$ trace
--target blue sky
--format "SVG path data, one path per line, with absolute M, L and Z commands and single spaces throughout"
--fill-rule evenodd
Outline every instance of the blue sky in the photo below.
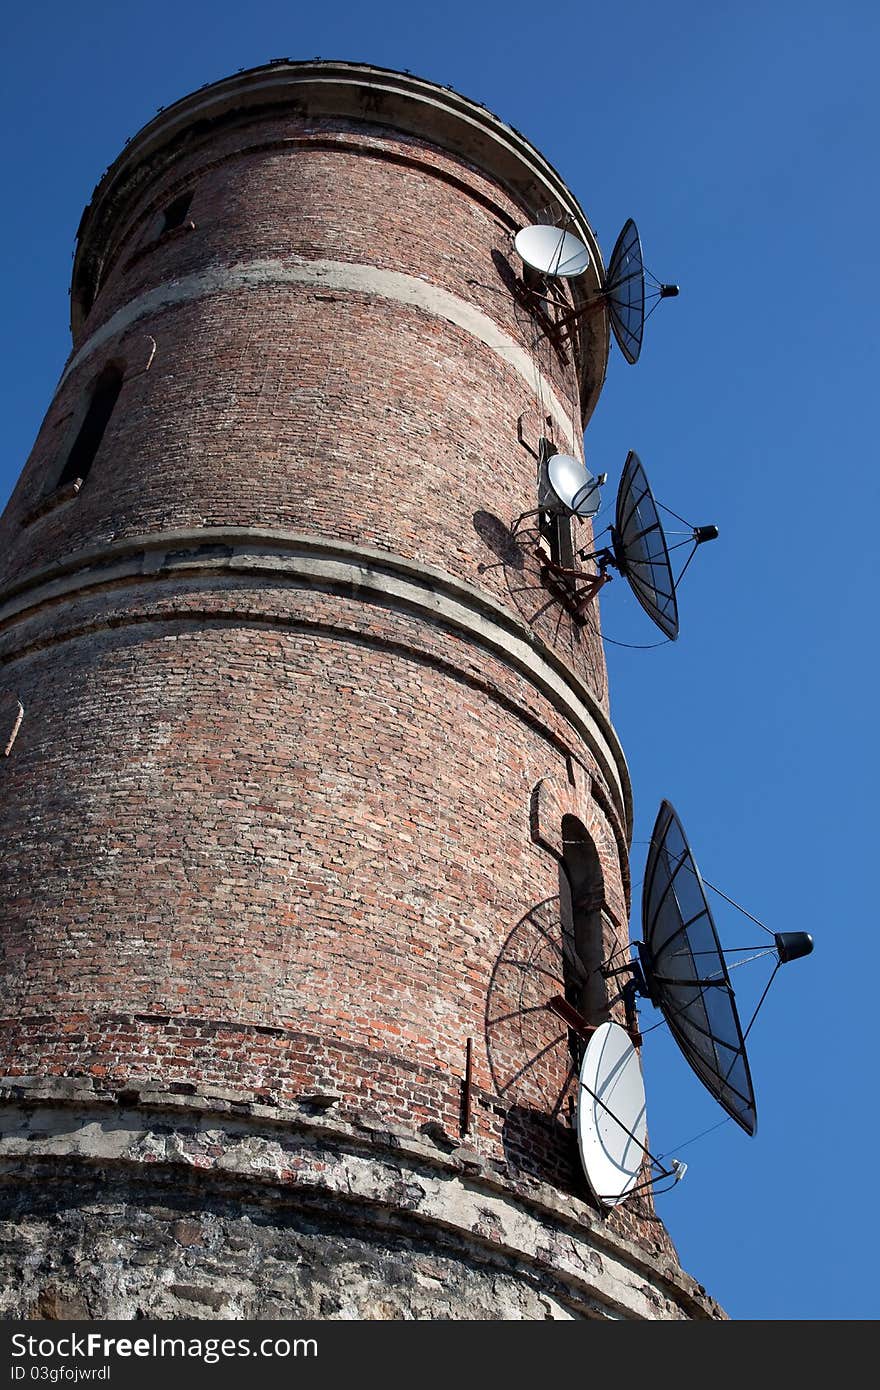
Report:
M 379 0 L 365 6 L 153 0 L 147 7 L 97 1 L 15 7 L 4 19 L 6 70 L 1 102 L 7 206 L 0 224 L 6 273 L 3 385 L 7 446 L 0 458 L 0 503 L 4 502 L 31 447 L 69 348 L 67 295 L 75 231 L 93 186 L 124 143 L 157 111 L 200 85 L 275 57 L 355 59 L 400 69 L 455 87 L 522 131 L 559 170 L 585 209 L 607 258 L 621 223 L 637 217 L 649 267 L 683 289 L 650 320 L 641 361 L 631 369 L 615 349 L 602 398 L 586 435 L 587 462 L 616 481 L 628 448 L 639 451 L 659 498 L 693 522 L 716 521 L 721 538 L 696 557 L 680 594 L 680 641 L 646 652 L 608 645 L 613 715 L 631 766 L 637 810 L 632 875 L 638 884 L 660 798 L 676 805 L 704 875 L 776 930 L 811 930 L 816 953 L 781 972 L 749 1040 L 760 1122 L 753 1140 L 728 1122 L 687 1147 L 685 1141 L 722 1119 L 661 1027 L 647 1036 L 644 1052 L 652 1147 L 688 1160 L 688 1177 L 660 1206 L 685 1267 L 738 1319 L 875 1319 L 880 1311 L 872 1260 L 879 1229 L 870 1177 L 878 1137 L 872 979 L 875 972 L 876 618 L 878 490 L 871 391 L 878 374 L 876 232 L 880 9 L 875 4 L 744 0 L 737 5 L 632 0 L 625 6 L 451 0 L 431 10 Z M 602 596 L 607 636 L 647 644 L 656 636 L 619 581 Z M 718 903 L 721 937 L 748 944 L 762 935 Z M 646 1005 L 643 1026 L 659 1020 Z

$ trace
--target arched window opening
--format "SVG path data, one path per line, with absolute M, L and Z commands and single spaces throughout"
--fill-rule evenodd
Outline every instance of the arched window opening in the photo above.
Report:
M 602 908 L 604 900 L 604 881 L 597 851 L 584 826 L 578 818 L 567 814 L 562 820 L 563 858 L 559 866 L 559 889 L 563 952 L 563 974 L 566 1000 L 582 1014 L 588 1024 L 597 1025 L 609 1019 L 608 1002 L 602 967 L 604 950 Z M 573 1033 L 569 1035 L 573 1058 L 579 1061 L 582 1046 Z
M 96 456 L 122 387 L 124 371 L 117 365 L 109 365 L 101 374 L 94 387 L 88 407 L 56 486 L 61 488 L 77 480 L 85 481 Z

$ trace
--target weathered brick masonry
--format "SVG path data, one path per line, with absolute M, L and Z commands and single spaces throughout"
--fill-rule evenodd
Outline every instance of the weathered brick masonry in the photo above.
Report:
M 571 1120 L 570 1050 L 542 1001 L 566 983 L 559 894 L 564 816 L 596 855 L 587 897 L 606 953 L 627 941 L 630 792 L 625 762 L 610 721 L 597 613 L 580 629 L 542 587 L 528 527 L 514 539 L 511 524 L 536 503 L 534 450 L 542 433 L 574 453 L 603 380 L 609 340 L 603 314 L 585 317 L 575 344 L 553 344 L 526 301 L 511 235 L 550 202 L 569 212 L 596 261 L 575 294 L 595 291 L 601 258 L 582 212 L 550 166 L 516 132 L 457 94 L 400 74 L 348 64 L 273 64 L 204 89 L 157 116 L 104 175 L 82 220 L 73 278 L 73 353 L 0 526 L 1 996 L 3 1303 L 5 1316 L 464 1317 L 720 1317 L 719 1309 L 683 1272 L 647 1197 L 601 1215 L 580 1175 Z M 118 397 L 82 486 L 64 474 L 98 379 L 118 382 Z

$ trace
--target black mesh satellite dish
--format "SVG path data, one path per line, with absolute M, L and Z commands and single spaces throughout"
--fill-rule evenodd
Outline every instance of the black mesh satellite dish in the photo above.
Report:
M 721 1106 L 751 1136 L 757 1128 L 755 1097 L 744 1043 L 781 965 L 812 953 L 813 939 L 807 932 L 774 933 L 701 876 L 674 808 L 665 799 L 661 804 L 651 838 L 644 879 L 642 903 L 643 940 L 636 943 L 638 959 L 618 968 L 606 967 L 605 975 L 632 974 L 624 995 L 642 994 L 661 1010 L 675 1040 L 694 1072 Z M 773 936 L 773 947 L 758 951 L 759 955 L 776 954 L 776 965 L 745 1030 L 741 1027 L 730 977 L 705 890 L 709 887 Z
M 601 296 L 607 304 L 612 329 L 621 352 L 631 365 L 639 359 L 645 322 L 661 300 L 679 296 L 678 285 L 660 283 L 645 267 L 638 229 L 633 219 L 628 219 L 619 235 L 612 252 Z M 646 276 L 652 281 L 652 288 L 646 291 Z M 646 300 L 652 301 L 646 313 Z
M 615 524 L 612 530 L 612 543 L 617 569 L 628 581 L 638 601 L 646 612 L 671 641 L 677 638 L 679 628 L 676 589 L 664 530 L 642 464 L 634 451 L 629 451 L 617 493 Z
M 628 362 L 634 364 L 639 356 L 642 342 L 645 313 L 645 282 L 643 258 L 638 230 L 633 220 L 629 219 L 619 235 L 610 260 L 604 290 L 613 331 L 619 347 Z
M 627 580 L 640 605 L 669 640 L 676 640 L 679 629 L 676 590 L 698 546 L 718 537 L 716 526 L 691 527 L 687 539 L 675 545 L 692 543 L 691 553 L 677 578 L 673 574 L 667 538 L 641 461 L 634 451 L 629 451 L 617 492 L 615 522 L 611 529 L 611 549 L 579 552 L 580 558 L 596 560 L 601 575 L 605 576 L 609 566 L 617 569 Z
M 673 806 L 664 799 L 653 830 L 643 886 L 642 911 L 644 941 L 638 947 L 646 994 L 661 1010 L 676 1041 L 695 1073 L 727 1112 L 750 1136 L 755 1134 L 757 1121 L 754 1092 L 733 990 L 700 874 Z

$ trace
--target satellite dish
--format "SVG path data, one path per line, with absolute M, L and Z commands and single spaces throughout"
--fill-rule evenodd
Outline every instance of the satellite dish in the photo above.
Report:
M 672 1157 L 668 1167 L 646 1147 L 645 1092 L 640 1066 L 634 1044 L 625 1030 L 612 1021 L 593 1026 L 562 994 L 548 998 L 545 1009 L 562 1019 L 570 1030 L 586 1045 L 580 1069 L 575 1124 L 582 1165 L 594 1198 L 606 1206 L 614 1206 L 627 1196 L 651 1188 L 660 1193 L 671 1189 L 653 1187 L 658 1178 L 672 1179 L 670 1186 L 677 1184 L 687 1172 L 687 1165 Z M 645 1158 L 649 1164 L 646 1175 L 638 1182 Z
M 640 356 L 645 321 L 652 314 L 661 300 L 679 296 L 679 286 L 658 281 L 645 266 L 638 229 L 633 219 L 628 219 L 617 238 L 601 290 L 585 303 L 567 313 L 553 324 L 554 333 L 568 329 L 581 318 L 603 308 L 607 310 L 614 336 L 625 359 L 633 365 Z M 589 264 L 589 251 L 579 239 L 557 227 L 531 226 L 520 231 L 514 239 L 514 245 L 526 264 L 546 275 L 572 277 L 582 273 Z M 646 286 L 646 276 L 651 282 L 650 290 Z
M 586 518 L 594 516 L 601 506 L 600 488 L 607 478 L 606 473 L 593 477 L 582 462 L 575 457 L 559 453 L 544 452 L 542 459 L 541 497 L 545 507 L 571 515 Z
M 638 1054 L 626 1031 L 616 1023 L 606 1021 L 595 1030 L 586 1048 L 580 1070 L 576 1115 L 577 1138 L 582 1165 L 589 1187 L 598 1201 L 609 1207 L 617 1205 L 637 1183 L 646 1153 L 646 1110 L 645 1091 Z
M 634 364 L 640 355 L 645 320 L 653 311 L 661 299 L 675 297 L 679 294 L 679 286 L 657 282 L 645 269 L 638 229 L 634 221 L 629 218 L 621 231 L 613 249 L 602 293 L 608 308 L 612 329 L 621 352 L 629 363 Z M 646 316 L 646 273 L 657 287 L 648 293 L 653 303 Z
M 702 880 L 678 817 L 670 803 L 663 800 L 652 834 L 643 884 L 642 910 L 643 940 L 637 949 L 647 995 L 661 1010 L 680 1049 L 698 1077 L 727 1112 L 749 1135 L 755 1135 L 757 1123 L 754 1092 L 733 990 Z
M 634 451 L 629 451 L 617 492 L 615 522 L 611 529 L 611 549 L 579 552 L 579 558 L 596 560 L 602 579 L 607 578 L 607 567 L 616 568 L 627 580 L 639 604 L 669 640 L 676 640 L 679 629 L 676 590 L 698 546 L 719 536 L 716 526 L 691 527 L 687 540 L 674 545 L 692 543 L 692 550 L 677 578 L 673 574 L 667 538 L 641 461 Z M 595 595 L 595 588 L 587 600 Z
M 740 1023 L 733 989 L 705 890 L 707 885 L 701 876 L 674 808 L 665 799 L 661 804 L 652 835 L 645 871 L 642 901 L 643 942 L 637 943 L 638 961 L 620 969 L 633 971 L 630 989 L 646 997 L 660 1009 L 683 1055 L 709 1092 L 747 1134 L 755 1135 L 757 1124 L 755 1096 L 744 1042 L 780 965 L 807 955 L 813 950 L 813 938 L 806 932 L 770 933 L 778 963 L 744 1032 Z
M 612 531 L 612 544 L 617 569 L 628 581 L 638 602 L 666 636 L 673 640 L 677 638 L 679 627 L 675 586 L 666 538 L 644 469 L 635 451 L 629 451 L 617 493 L 615 524 Z
M 539 442 L 538 456 L 539 468 L 538 491 L 539 506 L 521 514 L 513 524 L 512 535 L 516 533 L 525 519 L 547 511 L 567 516 L 575 515 L 582 519 L 590 519 L 599 511 L 601 504 L 600 489 L 607 479 L 607 474 L 603 473 L 594 477 L 580 460 L 573 456 L 558 453 L 550 440 L 543 436 Z M 576 575 L 582 579 L 593 578 L 576 570 Z
M 645 286 L 644 267 L 640 239 L 635 223 L 630 218 L 620 233 L 610 258 L 604 291 L 612 328 L 619 347 L 627 361 L 633 365 L 638 359 L 642 342 L 645 313 Z
M 515 249 L 525 263 L 532 269 L 552 278 L 571 278 L 581 274 L 589 267 L 590 259 L 588 249 L 581 240 L 572 234 L 556 226 L 546 225 L 532 225 L 519 230 L 514 239 Z

